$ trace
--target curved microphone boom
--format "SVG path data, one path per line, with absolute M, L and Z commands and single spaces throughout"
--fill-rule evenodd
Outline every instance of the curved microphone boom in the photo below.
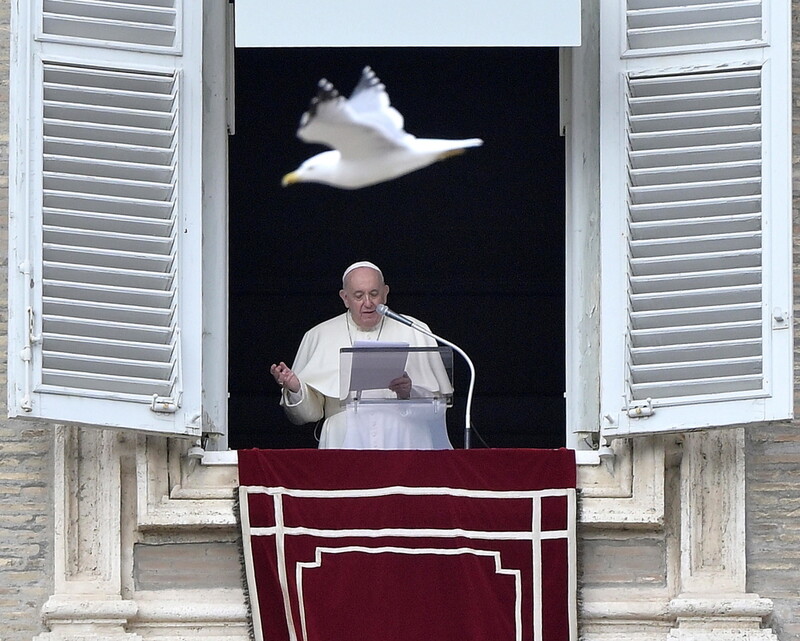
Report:
M 467 364 L 470 370 L 470 380 L 466 402 L 465 415 L 464 448 L 470 450 L 471 432 L 471 407 L 476 375 L 474 366 L 468 355 L 459 347 L 453 343 L 433 333 L 429 330 L 410 319 L 389 309 L 385 304 L 378 304 L 376 310 L 378 313 L 409 326 L 418 331 L 453 349 L 463 357 Z
M 391 310 L 384 304 L 378 304 L 376 310 L 380 314 L 402 323 L 411 327 L 418 329 L 415 324 L 412 320 L 406 317 Z

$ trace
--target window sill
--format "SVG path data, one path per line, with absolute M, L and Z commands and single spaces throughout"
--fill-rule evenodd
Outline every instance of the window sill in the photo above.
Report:
M 139 468 L 139 527 L 145 529 L 209 526 L 235 527 L 236 521 L 233 509 L 233 494 L 238 484 L 238 452 L 234 450 L 204 452 L 200 460 L 188 457 L 184 447 L 178 440 L 168 444 L 166 439 L 142 438 L 139 443 L 137 460 Z M 664 447 L 660 438 L 640 438 L 614 441 L 612 458 L 600 457 L 596 451 L 576 451 L 578 486 L 582 496 L 580 522 L 597 527 L 658 527 L 664 522 L 663 501 Z
M 201 460 L 202 465 L 209 466 L 238 465 L 238 450 L 226 450 L 224 451 L 205 451 Z M 593 466 L 600 465 L 602 461 L 600 457 L 596 451 L 582 450 L 576 450 L 576 461 L 577 465 L 589 465 Z
M 226 450 L 224 451 L 205 451 L 201 460 L 202 465 L 207 466 L 236 465 L 238 464 L 238 450 Z

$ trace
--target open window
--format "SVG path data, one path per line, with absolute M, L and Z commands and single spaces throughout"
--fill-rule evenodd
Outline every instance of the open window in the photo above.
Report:
M 293 427 L 278 404 L 279 390 L 267 372 L 269 364 L 283 359 L 290 364 L 305 330 L 344 311 L 338 292 L 346 265 L 367 258 L 381 265 L 390 288 L 389 307 L 427 322 L 435 332 L 462 347 L 476 364 L 477 377 L 472 416 L 477 435 L 471 446 L 510 447 L 556 447 L 564 445 L 564 141 L 559 128 L 559 53 L 557 48 L 381 48 L 241 48 L 236 51 L 237 127 L 230 143 L 230 329 L 230 444 L 234 447 L 316 447 L 312 426 Z M 318 80 L 324 76 L 347 96 L 368 63 L 385 84 L 393 105 L 404 115 L 407 131 L 422 137 L 484 138 L 484 146 L 384 184 L 350 192 L 312 183 L 281 187 L 280 177 L 321 149 L 298 140 L 294 134 Z M 447 412 L 450 439 L 457 448 L 463 442 L 464 408 L 470 373 L 461 358 L 455 357 L 456 405 Z
M 567 430 L 609 437 L 784 419 L 791 415 L 792 362 L 789 3 L 745 0 L 720 6 L 671 0 L 584 2 L 583 47 L 562 52 L 562 127 L 566 134 L 566 279 L 549 308 L 530 304 L 531 315 L 557 318 L 565 308 L 566 358 Z M 223 433 L 227 417 L 227 168 L 225 114 L 226 5 L 185 0 L 153 0 L 147 3 L 17 3 L 12 6 L 9 303 L 9 414 L 192 436 Z M 495 308 L 480 313 L 487 332 L 504 319 L 495 312 L 516 304 L 516 275 L 530 282 L 546 273 L 532 268 L 563 221 L 531 210 L 526 231 L 486 201 L 485 223 L 471 230 L 486 254 L 503 260 L 502 246 L 490 241 L 486 230 L 508 229 L 507 240 L 523 248 Z M 330 295 L 335 307 L 338 274 L 330 274 L 333 221 L 319 216 L 313 248 L 294 256 L 291 268 L 320 276 L 300 292 L 283 282 L 269 308 L 291 307 L 294 317 L 331 316 L 305 294 Z M 405 286 L 427 271 L 410 262 L 388 272 L 397 309 L 441 310 L 447 280 L 426 279 L 416 292 Z M 527 345 L 494 366 L 514 365 L 527 386 L 537 389 L 536 359 L 550 350 L 550 343 L 532 339 L 527 322 L 511 324 Z M 403 243 L 404 235 L 363 211 L 357 260 L 381 238 Z M 262 385 L 273 354 L 259 353 L 244 343 L 234 356 L 253 384 Z M 431 256 L 440 251 L 448 232 L 423 217 L 413 221 Z M 543 187 L 538 170 L 491 176 L 489 190 L 511 180 L 531 190 Z M 304 83 L 302 97 L 283 100 L 292 132 L 311 90 Z M 542 424 L 541 413 L 528 406 L 517 408 L 532 432 Z M 252 318 L 259 331 L 288 331 L 270 315 Z M 520 81 L 513 101 L 536 101 L 530 82 Z M 270 203 L 252 203 L 252 217 L 281 216 Z M 386 76 L 391 94 L 415 130 L 399 87 Z M 265 404 L 257 399 L 248 405 L 263 430 Z M 543 70 L 527 60 L 524 77 L 539 76 Z M 448 299 L 446 314 L 459 315 L 462 303 Z M 439 136 L 464 137 L 483 133 L 445 130 Z M 453 227 L 465 228 L 471 219 L 449 217 Z M 409 189 L 405 210 L 414 211 L 414 189 Z M 501 381 L 493 398 L 507 405 Z M 314 191 L 319 198 L 338 198 L 333 192 Z M 268 180 L 255 166 L 251 180 Z M 296 140 L 299 162 L 308 153 Z M 345 92 L 352 81 L 335 79 Z M 421 76 L 436 72 L 419 64 Z M 245 304 L 235 314 L 253 314 Z M 493 153 L 490 140 L 480 152 Z

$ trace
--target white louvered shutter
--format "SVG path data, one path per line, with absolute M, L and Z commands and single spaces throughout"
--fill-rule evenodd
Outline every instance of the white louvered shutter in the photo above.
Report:
M 202 207 L 199 157 L 202 131 L 202 3 L 189 0 L 42 0 L 15 10 L 13 28 L 17 37 L 11 87 L 11 174 L 15 180 L 10 192 L 9 414 L 13 416 L 30 416 L 65 422 L 140 429 L 162 433 L 196 435 L 201 432 L 201 397 L 202 285 L 200 276 Z
M 792 410 L 790 99 L 788 19 L 789 2 L 770 3 L 772 31 L 765 33 L 763 12 L 769 5 L 750 0 L 717 3 L 662 0 L 628 0 L 601 4 L 601 146 L 602 306 L 601 427 L 607 436 L 692 429 L 790 418 Z

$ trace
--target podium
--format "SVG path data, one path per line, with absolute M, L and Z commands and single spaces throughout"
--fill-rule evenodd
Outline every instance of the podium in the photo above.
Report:
M 417 347 L 371 342 L 367 344 L 358 344 L 340 350 L 340 401 L 346 415 L 347 430 L 342 449 L 402 449 L 435 450 L 452 449 L 446 430 L 446 410 L 452 403 L 453 386 L 452 381 L 453 356 L 451 348 L 443 346 Z M 387 387 L 393 379 L 400 377 L 405 372 L 412 381 L 411 398 L 401 399 Z

